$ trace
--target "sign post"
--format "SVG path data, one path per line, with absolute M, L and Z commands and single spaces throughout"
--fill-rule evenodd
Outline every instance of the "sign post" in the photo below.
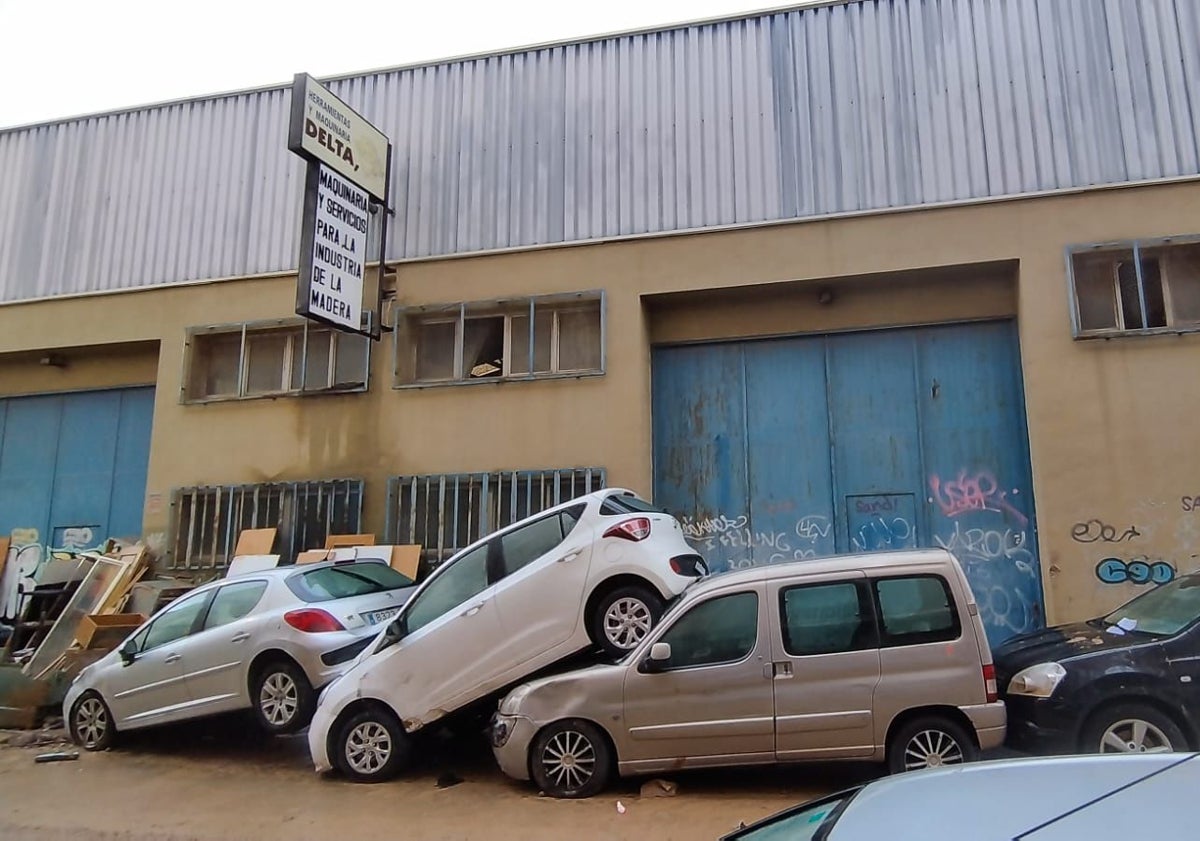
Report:
M 363 334 L 377 340 L 381 333 L 382 276 L 385 256 L 391 157 L 391 146 L 386 136 L 307 74 L 297 74 L 293 83 L 288 148 L 307 160 L 296 313 L 328 324 L 343 331 Z M 363 290 L 370 229 L 376 218 L 379 224 L 378 259 L 380 277 L 373 309 L 364 309 Z

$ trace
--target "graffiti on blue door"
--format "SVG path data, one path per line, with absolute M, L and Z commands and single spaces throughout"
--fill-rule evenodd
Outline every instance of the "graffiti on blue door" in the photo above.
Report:
M 655 349 L 652 366 L 655 501 L 680 517 L 686 535 L 715 570 L 807 559 L 838 553 L 941 546 L 954 552 L 964 564 L 992 643 L 1044 624 L 1015 326 L 1010 321 Z

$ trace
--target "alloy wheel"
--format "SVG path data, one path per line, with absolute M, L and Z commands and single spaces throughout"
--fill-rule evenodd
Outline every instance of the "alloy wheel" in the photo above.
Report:
M 264 718 L 274 726 L 282 726 L 291 721 L 299 706 L 299 691 L 294 680 L 284 672 L 274 672 L 264 681 L 260 693 L 259 702 Z
M 962 763 L 964 759 L 962 748 L 954 738 L 947 733 L 939 730 L 926 729 L 918 732 L 911 738 L 905 748 L 904 759 L 905 769 L 908 770 Z
M 392 752 L 392 739 L 386 728 L 380 723 L 373 721 L 366 721 L 355 727 L 347 736 L 344 750 L 346 761 L 355 772 L 365 775 L 376 774 L 388 761 Z
M 1099 747 L 1100 753 L 1161 753 L 1173 751 L 1173 747 L 1169 738 L 1160 728 L 1149 722 L 1141 719 L 1123 719 L 1113 723 L 1103 733 Z
M 78 737 L 85 748 L 93 748 L 103 740 L 109 728 L 108 714 L 102 701 L 97 698 L 89 697 L 80 702 L 76 709 L 75 718 L 75 729 Z
M 622 649 L 632 649 L 648 634 L 653 623 L 653 618 L 649 607 L 637 598 L 625 597 L 612 602 L 604 616 L 604 633 L 610 643 Z
M 588 737 L 576 730 L 564 730 L 551 738 L 543 750 L 541 760 L 547 775 L 555 784 L 566 790 L 574 790 L 582 787 L 593 777 L 597 760 L 595 748 Z

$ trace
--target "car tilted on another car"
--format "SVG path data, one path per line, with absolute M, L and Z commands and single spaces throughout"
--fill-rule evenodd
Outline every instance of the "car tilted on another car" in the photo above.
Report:
M 1005 711 L 996 694 L 988 643 L 967 580 L 954 557 L 941 549 L 845 556 L 753 568 L 714 576 L 694 586 L 626 660 L 534 680 L 518 687 L 502 700 L 492 728 L 493 751 L 502 769 L 513 778 L 534 781 L 547 795 L 584 798 L 599 792 L 614 773 L 637 774 L 689 768 L 839 759 L 886 761 L 893 772 L 963 762 L 1004 741 Z
M 211 582 L 184 595 L 161 610 L 114 651 L 84 669 L 69 688 L 62 709 L 74 741 L 91 751 L 110 746 L 119 731 L 250 708 L 268 733 L 290 733 L 305 727 L 312 714 L 318 690 L 340 673 L 367 646 L 415 589 L 411 580 L 380 561 L 351 560 L 275 568 Z
M 457 553 L 434 571 L 387 629 L 353 666 L 321 695 L 309 732 L 309 747 L 318 772 L 337 767 L 352 779 L 371 783 L 398 773 L 407 760 L 413 733 L 468 707 L 486 706 L 508 688 L 543 669 L 593 646 L 618 655 L 637 647 L 656 624 L 666 604 L 707 571 L 702 560 L 686 542 L 679 522 L 626 490 L 610 489 L 582 496 L 500 530 Z
M 1010 713 L 1009 741 L 1016 747 L 1042 752 L 1169 752 L 1200 747 L 1200 573 L 1192 573 L 1151 589 L 1105 616 L 1080 623 L 1053 627 L 1010 639 L 995 650 L 999 684 Z

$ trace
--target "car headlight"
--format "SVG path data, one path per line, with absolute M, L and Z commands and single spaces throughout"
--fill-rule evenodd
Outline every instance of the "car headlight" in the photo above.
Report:
M 1031 666 L 1019 672 L 1011 679 L 1007 688 L 1007 693 L 1011 695 L 1027 696 L 1038 698 L 1050 698 L 1067 673 L 1063 666 L 1055 662 L 1050 662 Z
M 513 732 L 516 722 L 516 718 L 497 714 L 493 719 L 491 730 L 491 741 L 494 748 L 502 748 L 507 743 Z

